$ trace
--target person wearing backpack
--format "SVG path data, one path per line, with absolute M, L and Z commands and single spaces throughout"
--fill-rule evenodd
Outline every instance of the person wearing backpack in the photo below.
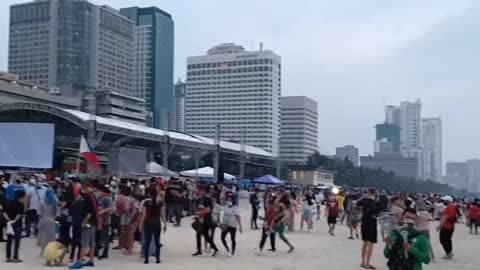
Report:
M 387 238 L 386 241 L 386 245 L 384 251 L 384 255 L 388 260 L 387 265 L 390 270 L 422 270 L 422 264 L 426 264 L 430 263 L 429 242 L 426 236 L 415 228 L 415 222 L 417 215 L 416 210 L 412 208 L 407 208 L 404 212 L 401 220 L 397 229 L 393 230 Z

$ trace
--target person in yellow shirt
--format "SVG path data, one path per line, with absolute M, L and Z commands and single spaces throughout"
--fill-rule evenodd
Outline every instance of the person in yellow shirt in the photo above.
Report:
M 339 213 L 338 214 L 339 218 L 340 216 L 341 221 L 341 225 L 343 225 L 344 216 L 345 212 L 344 210 L 345 196 L 343 191 L 339 193 L 336 198 L 337 200 Z

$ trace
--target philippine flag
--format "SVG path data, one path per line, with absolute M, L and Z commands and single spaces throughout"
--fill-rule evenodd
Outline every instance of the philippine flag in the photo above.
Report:
M 90 163 L 96 168 L 100 168 L 100 164 L 97 156 L 91 149 L 88 144 L 84 136 L 82 134 L 81 138 L 79 151 L 86 161 Z

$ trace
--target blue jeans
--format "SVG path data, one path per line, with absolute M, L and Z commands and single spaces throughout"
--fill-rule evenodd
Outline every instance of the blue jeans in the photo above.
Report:
M 170 222 L 174 221 L 173 220 L 174 217 L 175 219 L 175 224 L 179 226 L 180 226 L 181 222 L 182 212 L 182 205 L 177 203 L 174 203 L 167 206 L 167 220 Z
M 152 239 L 155 247 L 155 251 L 154 255 L 158 262 L 160 259 L 160 252 L 161 246 L 160 241 L 161 227 L 160 223 L 145 223 L 143 230 L 143 242 L 142 244 L 144 260 L 147 262 L 151 254 L 150 250 Z

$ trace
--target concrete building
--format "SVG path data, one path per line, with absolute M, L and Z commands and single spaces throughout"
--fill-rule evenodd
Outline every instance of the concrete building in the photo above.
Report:
M 319 169 L 312 171 L 296 170 L 289 172 L 289 180 L 297 184 L 304 185 L 315 185 L 313 186 L 321 185 L 331 187 L 335 186 L 334 181 L 335 172 L 321 169 Z
M 401 125 L 401 108 L 400 106 L 396 106 L 388 105 L 390 106 L 386 106 L 385 109 L 386 119 L 385 124 L 394 125 L 400 127 Z
M 417 158 L 413 157 L 405 157 L 400 153 L 375 153 L 375 156 L 364 156 L 360 157 L 362 167 L 376 169 L 380 168 L 385 171 L 395 173 L 396 176 L 413 178 L 417 179 L 418 175 L 418 162 Z
M 425 152 L 424 155 L 430 155 L 430 163 L 427 163 L 424 165 L 430 168 L 424 168 L 423 179 L 430 179 L 437 182 L 442 182 L 442 140 L 442 122 L 441 118 L 422 118 L 422 148 Z
M 172 124 L 172 130 L 184 132 L 185 130 L 185 104 L 186 84 L 184 83 L 179 80 L 175 85 L 174 99 L 173 103 Z
M 135 91 L 139 97 L 146 100 L 147 110 L 152 111 L 154 118 L 154 126 L 158 128 L 169 129 L 172 110 L 172 105 L 174 86 L 173 76 L 174 62 L 174 22 L 170 14 L 156 7 L 139 8 L 139 7 L 120 8 L 120 13 L 128 18 L 135 23 L 136 40 L 135 45 Z
M 109 91 L 102 91 L 96 93 L 96 115 L 108 118 L 119 119 L 124 121 L 146 126 L 147 122 L 147 112 L 145 108 L 145 101 L 142 99 L 128 96 L 120 94 L 115 92 Z
M 79 110 L 82 102 L 80 98 L 62 96 L 58 95 L 58 88 L 50 88 L 39 86 L 24 82 L 19 80 L 18 76 L 4 72 L 0 72 L 0 104 L 23 102 L 33 102 L 55 106 L 61 108 Z
M 336 150 L 335 158 L 343 161 L 347 159 L 352 162 L 352 163 L 355 167 L 359 166 L 359 149 L 352 145 L 348 145 L 341 147 L 337 147 Z
M 318 150 L 318 119 L 317 102 L 307 97 L 301 96 L 287 96 L 281 97 L 280 146 L 280 156 L 283 160 L 298 163 L 304 163 L 308 157 Z
M 17 74 L 20 79 L 38 86 L 51 87 L 59 87 L 63 96 L 78 96 L 82 97 L 96 91 L 114 91 L 124 95 L 133 95 L 133 83 L 131 79 L 133 68 L 134 24 L 115 10 L 107 6 L 99 6 L 92 4 L 85 0 L 68 1 L 52 0 L 44 0 L 12 5 L 10 9 L 9 57 L 9 72 Z
M 395 152 L 394 149 L 393 143 L 389 141 L 388 140 L 387 138 L 383 138 L 374 142 L 374 153 L 391 153 Z
M 375 126 L 376 132 L 376 141 L 382 142 L 384 141 L 381 140 L 386 139 L 384 140 L 391 143 L 392 152 L 400 152 L 401 138 L 401 127 L 395 124 L 383 123 L 385 124 L 378 124 Z
M 188 57 L 187 64 L 186 112 L 185 117 L 186 132 L 197 134 L 214 139 L 217 124 L 221 124 L 221 139 L 240 142 L 244 130 L 246 144 L 258 147 L 278 156 L 279 152 L 280 120 L 281 70 L 281 57 L 269 50 L 263 50 L 262 46 L 258 51 L 247 51 L 241 46 L 229 43 L 216 46 L 210 49 L 206 55 Z
M 422 106 L 420 100 L 418 100 L 414 103 L 407 101 L 401 102 L 401 118 L 400 122 L 401 134 L 401 147 L 403 151 L 410 149 L 417 149 L 421 148 L 421 110 Z
M 446 173 L 445 177 L 447 185 L 453 186 L 459 189 L 468 189 L 469 187 L 468 183 L 469 179 L 468 180 L 469 174 L 469 170 L 466 162 L 447 162 L 446 165 Z
M 467 190 L 471 192 L 480 192 L 480 160 L 478 159 L 470 159 L 466 161 L 467 167 L 468 179 L 468 183 Z

